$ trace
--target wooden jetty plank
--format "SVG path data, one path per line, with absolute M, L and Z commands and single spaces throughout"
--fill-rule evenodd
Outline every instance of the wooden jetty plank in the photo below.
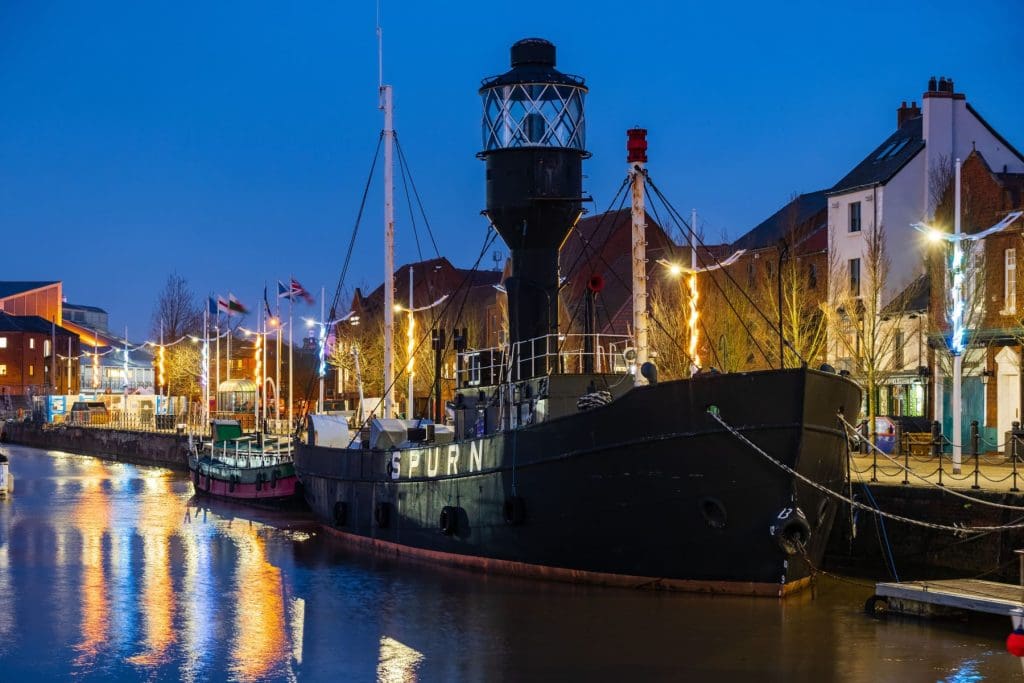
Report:
M 899 583 L 883 582 L 876 584 L 876 595 L 887 598 L 893 611 L 904 611 L 919 614 L 931 613 L 925 606 L 933 606 L 1008 616 L 1012 611 L 1024 609 L 1024 586 L 974 579 L 954 579 L 955 580 L 919 581 Z M 918 603 L 918 609 L 906 609 L 906 605 L 893 604 L 900 602 Z

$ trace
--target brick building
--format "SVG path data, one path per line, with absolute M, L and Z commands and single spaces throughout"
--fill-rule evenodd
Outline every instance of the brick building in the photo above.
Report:
M 79 392 L 78 356 L 79 352 L 79 338 L 74 333 L 39 316 L 18 316 L 0 312 L 0 397 L 27 397 L 46 394 L 74 394 Z

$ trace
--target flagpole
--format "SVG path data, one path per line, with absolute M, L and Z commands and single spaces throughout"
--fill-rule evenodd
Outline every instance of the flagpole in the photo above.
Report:
M 319 380 L 319 395 L 318 412 L 324 412 L 324 394 L 325 390 L 324 383 L 325 368 L 326 344 L 327 333 L 326 326 L 327 322 L 325 318 L 325 288 L 321 287 L 321 313 L 320 336 L 320 355 L 318 368 Z
M 288 406 L 289 434 L 295 427 L 294 416 L 293 393 L 293 300 L 291 294 L 291 287 L 292 275 L 289 276 L 288 290 L 289 294 L 288 298 L 289 302 L 289 349 L 288 372 L 289 385 L 288 396 Z
M 229 304 L 227 314 L 228 319 L 227 322 L 228 334 L 226 340 L 226 380 L 230 382 L 231 376 L 231 345 L 230 343 L 232 334 L 231 327 L 231 318 L 232 312 Z M 231 295 L 229 292 L 229 302 L 230 302 Z
M 209 301 L 204 314 L 203 341 L 203 347 L 202 351 L 203 359 L 204 397 L 203 409 L 201 412 L 204 426 L 208 421 L 209 407 L 209 396 L 210 392 L 209 385 L 208 329 L 209 307 Z
M 262 326 L 263 330 L 262 335 L 262 347 L 263 361 L 261 365 L 261 390 L 263 394 L 262 414 L 263 424 L 266 424 L 268 413 L 268 407 L 269 397 L 266 391 L 267 367 L 267 315 L 268 311 L 263 312 L 263 319 Z
M 220 311 L 218 300 L 215 321 L 216 343 L 216 353 L 215 366 L 216 370 L 215 399 L 215 409 L 219 408 L 219 389 L 221 373 L 220 370 L 220 353 L 219 348 L 220 344 L 219 323 L 219 317 Z
M 278 429 L 280 426 L 280 410 L 281 404 L 279 395 L 281 390 L 281 364 L 282 342 L 282 331 L 280 311 L 280 297 L 278 296 L 276 302 L 276 318 L 277 322 L 276 329 L 276 351 L 275 355 L 276 361 L 275 388 L 275 419 L 278 423 Z
M 261 386 L 256 387 L 254 402 L 254 419 L 256 423 L 256 432 L 260 432 L 260 394 Z M 262 316 L 262 310 L 258 314 L 258 319 L 256 328 L 257 352 L 254 356 L 254 362 L 260 362 L 260 354 L 262 350 L 259 345 L 261 339 L 260 334 L 260 325 L 259 321 Z M 259 384 L 262 371 L 262 366 L 260 369 L 261 372 L 255 375 L 254 379 L 256 384 Z

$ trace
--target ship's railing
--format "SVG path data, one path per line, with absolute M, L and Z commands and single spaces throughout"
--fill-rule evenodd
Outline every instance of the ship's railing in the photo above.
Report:
M 514 343 L 511 350 L 506 346 L 460 352 L 457 367 L 458 386 L 466 387 L 495 385 L 504 380 L 515 381 L 546 374 L 580 374 L 585 372 L 606 373 L 627 372 L 629 363 L 625 352 L 630 348 L 631 337 L 624 335 L 600 334 L 553 334 Z
M 261 447 L 255 438 L 246 437 L 210 445 L 212 456 L 221 461 L 232 466 L 247 467 L 253 467 L 270 466 L 293 460 L 293 448 L 292 439 L 288 438 L 276 439 L 272 437 L 265 438 Z

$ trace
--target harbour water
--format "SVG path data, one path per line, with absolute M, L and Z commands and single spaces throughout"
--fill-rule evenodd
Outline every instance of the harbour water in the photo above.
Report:
M 1020 663 L 1004 651 L 1009 619 L 976 619 L 970 623 L 868 618 L 861 607 L 873 590 L 868 582 L 824 578 L 814 590 L 787 601 L 591 588 L 508 579 L 395 562 L 350 551 L 301 512 L 271 512 L 193 498 L 190 481 L 182 473 L 8 445 L 16 492 L 0 503 L 0 680 L 475 681 L 770 680 L 803 681 L 1006 681 L 1023 679 Z

